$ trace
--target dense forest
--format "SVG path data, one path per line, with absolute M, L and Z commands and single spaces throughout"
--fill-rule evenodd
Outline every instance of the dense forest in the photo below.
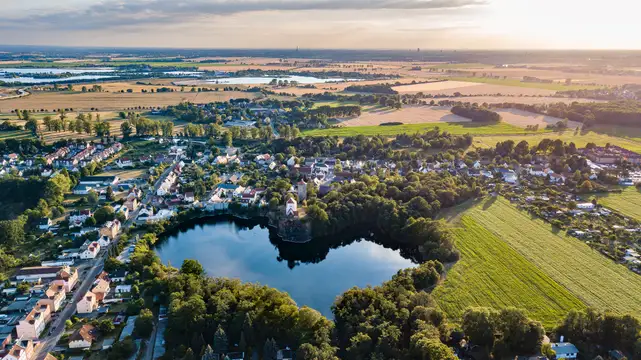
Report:
M 486 108 L 468 104 L 454 106 L 451 110 L 452 113 L 466 118 L 470 119 L 475 122 L 483 122 L 496 123 L 501 121 L 501 116 L 497 113 Z

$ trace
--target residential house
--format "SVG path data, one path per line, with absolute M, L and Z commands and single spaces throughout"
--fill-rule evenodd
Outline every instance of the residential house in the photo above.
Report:
M 503 181 L 509 184 L 514 184 L 518 181 L 517 175 L 513 170 L 509 169 L 502 168 L 498 168 L 497 171 L 501 177 Z
M 121 269 L 109 274 L 109 277 L 113 283 L 124 283 L 126 279 L 126 276 L 129 272 L 123 269 Z
M 72 212 L 69 217 L 69 221 L 70 227 L 81 227 L 87 219 L 93 215 L 92 211 L 89 209 L 83 209 L 85 210 L 76 211 Z
M 561 342 L 559 343 L 551 343 L 551 349 L 555 351 L 557 359 L 576 359 L 579 352 L 575 345 L 565 342 Z
M 96 297 L 96 299 L 98 302 L 103 300 L 106 297 L 110 290 L 110 282 L 105 279 L 101 278 L 98 278 L 94 283 L 93 287 L 91 291 Z
M 34 351 L 34 347 L 32 339 L 21 339 L 15 343 L 11 348 L 7 354 L 1 360 L 29 360 L 33 357 Z
M 133 160 L 129 158 L 119 158 L 116 162 L 116 164 L 119 168 L 132 167 L 133 167 Z
M 45 293 L 46 298 L 43 299 L 43 303 L 47 304 L 52 308 L 52 312 L 56 312 L 60 310 L 62 304 L 66 297 L 66 293 L 64 283 L 63 281 L 53 281 L 48 288 Z
M 289 158 L 286 163 L 288 167 L 294 167 L 292 166 L 296 165 L 296 158 L 293 156 Z
M 549 180 L 551 183 L 560 184 L 558 183 L 562 184 L 565 183 L 566 178 L 562 174 L 550 173 L 549 176 Z
M 56 280 L 60 280 L 64 282 L 65 291 L 68 293 L 71 292 L 77 283 L 78 279 L 78 272 L 76 268 L 72 268 L 66 265 L 58 274 Z
M 135 196 L 130 193 L 127 198 L 123 204 L 123 206 L 127 208 L 129 212 L 133 212 L 134 211 L 138 208 L 139 204 L 138 200 Z
M 188 203 L 192 203 L 195 202 L 195 195 L 193 191 L 186 191 L 184 194 L 183 201 Z
M 38 228 L 41 230 L 47 231 L 53 224 L 52 220 L 49 218 L 47 217 L 39 219 Z
M 128 207 L 127 208 L 124 204 L 122 205 L 117 205 L 114 209 L 116 214 L 122 213 L 123 214 L 125 219 L 128 219 L 130 211 Z
M 39 300 L 32 310 L 21 319 L 16 327 L 17 334 L 17 338 L 34 340 L 38 338 L 51 319 L 51 307 L 43 300 Z
M 82 245 L 79 253 L 79 257 L 86 260 L 89 259 L 95 259 L 100 251 L 100 246 L 98 242 L 88 242 Z
M 121 294 L 130 293 L 132 288 L 132 285 L 117 285 L 115 289 L 115 293 L 117 294 Z
M 295 216 L 298 214 L 297 207 L 297 201 L 292 198 L 291 198 L 287 200 L 286 205 L 286 215 L 289 216 Z
M 94 341 L 97 339 L 97 329 L 93 325 L 89 324 L 84 324 L 72 334 L 69 338 L 69 343 L 68 345 L 70 349 L 89 349 Z
M 111 244 L 111 240 L 108 236 L 102 235 L 97 241 L 101 248 L 105 248 L 109 246 Z
M 592 203 L 590 202 L 586 202 L 584 203 L 580 203 L 576 204 L 576 208 L 578 209 L 585 210 L 591 210 L 595 209 L 596 206 Z
M 104 225 L 100 230 L 100 235 L 102 236 L 106 236 L 113 240 L 117 235 L 120 230 L 120 221 L 116 220 L 112 220 L 114 221 L 109 221 L 106 223 Z
M 98 302 L 95 294 L 90 291 L 88 291 L 83 298 L 78 301 L 76 307 L 77 313 L 81 314 L 85 314 L 90 313 L 94 311 L 98 308 Z
M 154 215 L 152 207 L 144 207 L 139 211 L 137 220 L 145 220 L 150 217 Z

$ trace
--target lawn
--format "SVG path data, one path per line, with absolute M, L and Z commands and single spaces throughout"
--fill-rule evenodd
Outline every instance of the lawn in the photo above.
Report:
M 442 131 L 447 131 L 455 135 L 470 134 L 474 135 L 485 134 L 501 134 L 524 135 L 526 134 L 522 128 L 505 123 L 491 124 L 467 123 L 452 123 L 440 122 L 438 123 L 408 124 L 389 126 L 359 126 L 309 130 L 303 131 L 303 136 L 337 136 L 341 137 L 361 135 L 372 136 L 378 135 L 391 136 L 406 133 L 410 134 L 419 132 L 425 132 L 433 129 L 437 127 Z
M 572 309 L 582 309 L 586 306 L 575 296 L 544 273 L 506 243 L 478 224 L 470 216 L 464 216 L 461 221 L 462 227 L 453 230 L 456 248 L 461 252 L 461 258 L 447 274 L 446 281 L 434 290 L 433 295 L 439 305 L 447 314 L 450 319 L 459 320 L 467 307 L 478 307 L 483 306 L 497 308 L 515 307 L 525 309 L 531 318 L 541 321 L 549 330 Z
M 625 189 L 619 194 L 613 193 L 599 198 L 599 203 L 605 206 L 637 220 L 637 221 L 641 221 L 641 192 L 635 187 L 629 187 Z
M 581 241 L 556 230 L 543 221 L 517 209 L 504 198 L 492 198 L 468 210 L 465 214 L 504 242 L 557 283 L 562 286 L 588 306 L 621 314 L 641 314 L 641 276 L 635 274 L 623 266 L 615 263 Z M 512 267 L 507 271 L 519 272 Z
M 537 144 L 543 139 L 551 139 L 553 140 L 560 139 L 565 142 L 574 142 L 578 148 L 584 147 L 587 143 L 591 142 L 603 147 L 608 143 L 622 147 L 632 151 L 641 152 L 641 141 L 633 140 L 590 131 L 586 133 L 580 133 L 574 135 L 575 131 L 570 130 L 563 132 L 533 133 L 529 134 L 511 135 L 508 136 L 500 134 L 493 136 L 479 136 L 474 138 L 473 146 L 477 148 L 483 148 L 494 147 L 496 143 L 508 140 L 512 140 L 517 143 L 525 139 L 530 145 Z
M 595 89 L 600 88 L 603 86 L 587 85 L 566 85 L 559 83 L 546 83 L 524 82 L 518 79 L 507 78 L 507 79 L 500 78 L 502 79 L 479 77 L 450 77 L 449 80 L 481 83 L 497 85 L 513 86 L 522 87 L 543 89 L 561 91 L 587 89 Z

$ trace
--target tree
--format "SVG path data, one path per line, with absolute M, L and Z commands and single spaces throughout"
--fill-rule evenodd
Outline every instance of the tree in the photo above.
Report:
M 205 349 L 202 357 L 201 360 L 215 360 L 217 359 L 216 355 L 214 351 L 210 345 L 207 345 L 207 346 Z
M 135 321 L 134 333 L 137 337 L 142 338 L 146 338 L 150 336 L 153 329 L 153 322 L 154 316 L 150 309 L 143 308 L 138 316 Z
M 181 267 L 181 272 L 184 274 L 191 274 L 193 275 L 200 276 L 204 274 L 204 270 L 202 265 L 196 260 L 190 259 L 185 259 Z
M 92 216 L 90 217 L 89 217 L 85 220 L 84 225 L 88 227 L 94 227 L 98 224 L 97 223 L 96 219 Z
M 267 339 L 264 345 L 263 350 L 263 360 L 277 360 L 278 347 L 274 339 L 273 338 L 271 339 Z
M 114 195 L 113 188 L 110 186 L 109 185 L 106 189 L 106 199 L 110 201 L 113 201 L 114 199 Z
M 228 147 L 232 147 L 233 145 L 233 137 L 230 131 L 228 131 L 223 134 L 223 143 Z
M 25 129 L 30 131 L 35 135 L 37 135 L 38 131 L 38 123 L 36 119 L 32 118 L 28 119 L 25 125 L 24 124 Z
M 120 128 L 123 135 L 123 138 L 128 139 L 131 135 L 133 131 L 133 127 L 131 125 L 128 121 L 126 121 L 121 124 Z
M 113 323 L 110 319 L 104 319 L 99 322 L 98 322 L 97 326 L 100 332 L 104 334 L 108 334 L 114 331 L 115 327 Z
M 94 216 L 98 224 L 102 224 L 108 221 L 111 221 L 115 219 L 115 211 L 113 207 L 109 206 L 104 206 L 95 211 Z
M 214 337 L 213 346 L 214 353 L 219 354 L 223 354 L 227 353 L 228 349 L 228 340 L 227 336 L 225 332 L 222 328 L 223 327 L 219 326 L 215 333 Z
M 99 196 L 96 191 L 90 190 L 92 191 L 89 191 L 86 197 L 88 203 L 92 205 L 94 205 L 98 204 L 99 200 Z

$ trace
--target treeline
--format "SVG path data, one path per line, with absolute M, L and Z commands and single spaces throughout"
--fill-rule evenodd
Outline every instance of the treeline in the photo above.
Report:
M 42 149 L 46 149 L 47 147 L 42 140 L 38 139 L 16 139 L 11 138 L 0 141 L 0 153 L 16 153 L 25 156 L 27 156 L 39 154 Z
M 343 90 L 349 92 L 372 93 L 382 94 L 395 95 L 399 93 L 392 88 L 391 84 L 368 84 L 364 85 L 350 85 Z
M 121 112 L 120 117 L 128 119 L 121 123 L 120 129 L 124 138 L 126 139 L 133 135 L 134 129 L 137 136 L 161 135 L 165 137 L 169 137 L 173 136 L 174 123 L 172 121 L 164 120 L 152 120 L 135 113 L 127 113 Z
M 534 104 L 506 103 L 492 104 L 491 107 L 496 108 L 513 108 L 561 118 L 583 123 L 587 127 L 598 124 L 607 125 L 641 126 L 641 104 L 637 101 L 628 100 L 630 101 L 618 101 L 603 103 L 580 103 L 576 102 L 568 104 L 562 102 L 550 104 Z
M 307 214 L 312 221 L 314 237 L 322 237 L 351 232 L 356 235 L 373 233 L 379 243 L 395 249 L 401 249 L 404 255 L 419 263 L 427 260 L 454 261 L 458 259 L 458 252 L 454 250 L 450 234 L 440 222 L 431 220 L 441 209 L 454 206 L 467 200 L 485 194 L 479 180 L 434 173 L 421 174 L 412 172 L 405 176 L 389 176 L 383 179 L 376 176 L 361 175 L 358 182 L 337 187 L 321 198 L 309 198 Z
M 336 117 L 357 117 L 361 115 L 361 107 L 357 105 L 344 105 L 335 107 L 329 106 L 322 106 L 312 110 L 311 111 L 312 114 L 318 114 L 326 116 L 331 118 Z
M 482 122 L 497 123 L 501 121 L 501 116 L 497 113 L 486 108 L 476 106 L 468 104 L 454 106 L 451 110 L 452 113 L 472 120 L 476 122 Z
M 261 152 L 282 153 L 305 157 L 322 155 L 323 156 L 333 156 L 341 160 L 363 160 L 374 159 L 407 160 L 417 159 L 417 155 L 409 152 L 396 150 L 414 147 L 423 150 L 437 149 L 442 150 L 465 150 L 472 144 L 472 135 L 453 135 L 435 128 L 424 133 L 418 134 L 401 134 L 392 139 L 382 136 L 369 137 L 362 135 L 346 137 L 339 141 L 338 137 L 301 137 L 286 141 L 282 139 L 275 140 L 268 144 L 262 145 L 258 148 L 253 150 L 257 153 Z

